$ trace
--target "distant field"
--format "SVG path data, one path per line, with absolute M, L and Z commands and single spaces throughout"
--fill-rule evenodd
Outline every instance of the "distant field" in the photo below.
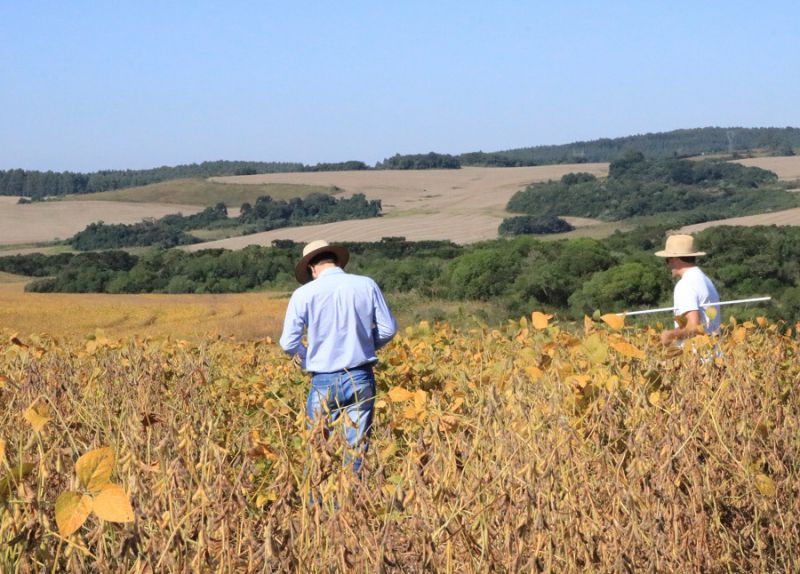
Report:
M 297 197 L 305 197 L 312 193 L 334 193 L 338 191 L 326 185 L 311 185 L 292 183 L 268 183 L 257 185 L 221 183 L 211 180 L 195 178 L 166 181 L 139 187 L 83 195 L 69 196 L 67 200 L 77 201 L 88 200 L 176 204 L 206 207 L 223 201 L 228 207 L 238 209 L 244 201 L 252 203 L 260 196 L 268 195 L 275 199 L 289 199 Z
M 168 214 L 180 212 L 187 215 L 199 212 L 200 208 L 194 205 L 178 205 L 174 204 L 118 202 L 111 204 L 106 201 L 53 201 L 19 205 L 14 202 L 4 201 L 0 205 L 0 245 L 24 244 L 51 241 L 57 239 L 65 239 L 84 229 L 90 223 L 101 221 L 108 223 L 137 223 L 148 217 L 162 217 Z
M 776 173 L 781 180 L 800 180 L 800 156 L 790 156 L 788 157 L 766 157 L 750 158 L 739 160 L 735 160 L 736 163 L 751 167 L 759 167 Z
M 24 283 L 30 280 L 30 278 L 0 271 L 0 284 L 15 284 Z
M 705 222 L 682 227 L 681 231 L 687 233 L 693 233 L 701 231 L 707 228 L 721 225 L 736 226 L 772 225 L 785 226 L 796 226 L 800 225 L 800 207 L 791 209 L 755 215 L 738 217 Z
M 290 239 L 303 242 L 322 237 L 335 241 L 378 240 L 386 236 L 404 236 L 411 240 L 448 239 L 461 243 L 468 243 L 497 237 L 497 228 L 506 215 L 505 206 L 512 195 L 532 183 L 556 179 L 569 172 L 584 171 L 599 176 L 607 176 L 608 164 L 597 163 L 511 168 L 485 168 L 469 167 L 456 170 L 407 170 L 290 173 L 214 178 L 215 181 L 231 184 L 289 183 L 340 187 L 347 194 L 364 193 L 368 199 L 381 199 L 385 216 L 381 218 L 341 222 L 284 229 L 200 244 L 186 248 L 192 250 L 213 247 L 238 249 L 250 244 L 268 245 L 275 239 Z M 581 225 L 597 223 L 592 220 L 580 220 Z
M 23 292 L 23 284 L 17 276 L 0 273 L 0 327 L 26 336 L 45 332 L 56 337 L 70 338 L 94 335 L 98 329 L 107 336 L 114 338 L 137 335 L 197 340 L 209 336 L 234 336 L 238 339 L 254 339 L 279 336 L 287 300 L 271 294 L 175 295 L 40 294 Z

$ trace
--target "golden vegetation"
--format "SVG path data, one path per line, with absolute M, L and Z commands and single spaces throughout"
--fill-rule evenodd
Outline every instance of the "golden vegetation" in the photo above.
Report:
M 205 207 L 214 205 L 219 202 L 223 202 L 230 208 L 237 209 L 245 202 L 254 203 L 259 196 L 269 195 L 274 199 L 286 200 L 297 197 L 303 198 L 312 193 L 322 193 L 329 194 L 337 191 L 328 185 L 316 185 L 297 183 L 270 183 L 251 185 L 234 183 L 228 184 L 200 178 L 173 180 L 132 188 L 88 194 L 69 196 L 64 199 L 76 201 L 92 200 L 133 202 L 138 203 L 177 204 Z
M 598 323 L 587 318 L 579 329 L 539 313 L 496 329 L 480 325 L 468 330 L 424 323 L 405 329 L 381 355 L 375 432 L 361 482 L 341 463 L 347 449 L 336 431 L 329 441 L 305 425 L 303 410 L 308 382 L 268 337 L 251 341 L 211 338 L 194 342 L 138 336 L 59 341 L 48 336 L 0 336 L 0 400 L 5 408 L 0 430 L 0 567 L 3 571 L 224 572 L 308 571 L 591 572 L 794 572 L 799 570 L 800 452 L 797 431 L 800 414 L 800 342 L 795 333 L 763 321 L 727 324 L 715 358 L 714 340 L 702 335 L 682 349 L 662 350 L 655 330 L 634 331 L 608 316 Z M 109 482 L 118 485 L 106 519 L 97 509 L 98 495 Z M 133 522 L 113 520 L 129 518 L 124 502 L 130 499 Z M 64 491 L 75 493 L 57 504 Z
M 0 274 L 0 326 L 23 335 L 45 333 L 58 338 L 90 337 L 96 334 L 116 338 L 136 335 L 152 337 L 168 337 L 196 340 L 218 336 L 249 339 L 273 336 L 280 332 L 287 299 L 267 293 L 188 295 L 142 294 L 138 295 L 78 294 L 41 294 L 23 292 L 24 282 L 12 281 L 19 276 L 7 275 L 8 284 Z

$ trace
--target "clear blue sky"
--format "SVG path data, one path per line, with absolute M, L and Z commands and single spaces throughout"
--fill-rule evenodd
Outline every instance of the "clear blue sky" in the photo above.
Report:
M 356 159 L 372 163 L 397 153 L 489 151 L 702 126 L 800 126 L 800 1 L 780 1 L 493 1 L 348 1 L 326 2 L 0 0 L 0 168 L 87 171 L 100 169 L 143 168 L 220 159 L 273 161 L 330 162 Z

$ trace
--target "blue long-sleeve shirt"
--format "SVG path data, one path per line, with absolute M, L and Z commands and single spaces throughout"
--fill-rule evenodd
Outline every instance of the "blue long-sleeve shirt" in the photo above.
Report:
M 325 270 L 314 280 L 300 287 L 292 294 L 287 308 L 280 345 L 283 350 L 290 355 L 300 355 L 302 367 L 311 372 L 333 372 L 377 361 L 376 350 L 387 344 L 396 333 L 396 322 L 378 286 L 371 278 L 346 273 L 340 268 L 336 267 Z M 302 344 L 303 332 L 307 328 L 308 347 Z

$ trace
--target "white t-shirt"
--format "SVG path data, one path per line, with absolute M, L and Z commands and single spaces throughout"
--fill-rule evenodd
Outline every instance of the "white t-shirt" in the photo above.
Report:
M 674 288 L 674 301 L 675 315 L 683 315 L 688 312 L 696 310 L 700 311 L 701 321 L 706 333 L 720 333 L 720 307 L 715 305 L 716 313 L 712 320 L 700 305 L 711 303 L 718 303 L 720 299 L 717 291 L 711 280 L 703 273 L 699 267 L 691 267 L 686 270 Z

